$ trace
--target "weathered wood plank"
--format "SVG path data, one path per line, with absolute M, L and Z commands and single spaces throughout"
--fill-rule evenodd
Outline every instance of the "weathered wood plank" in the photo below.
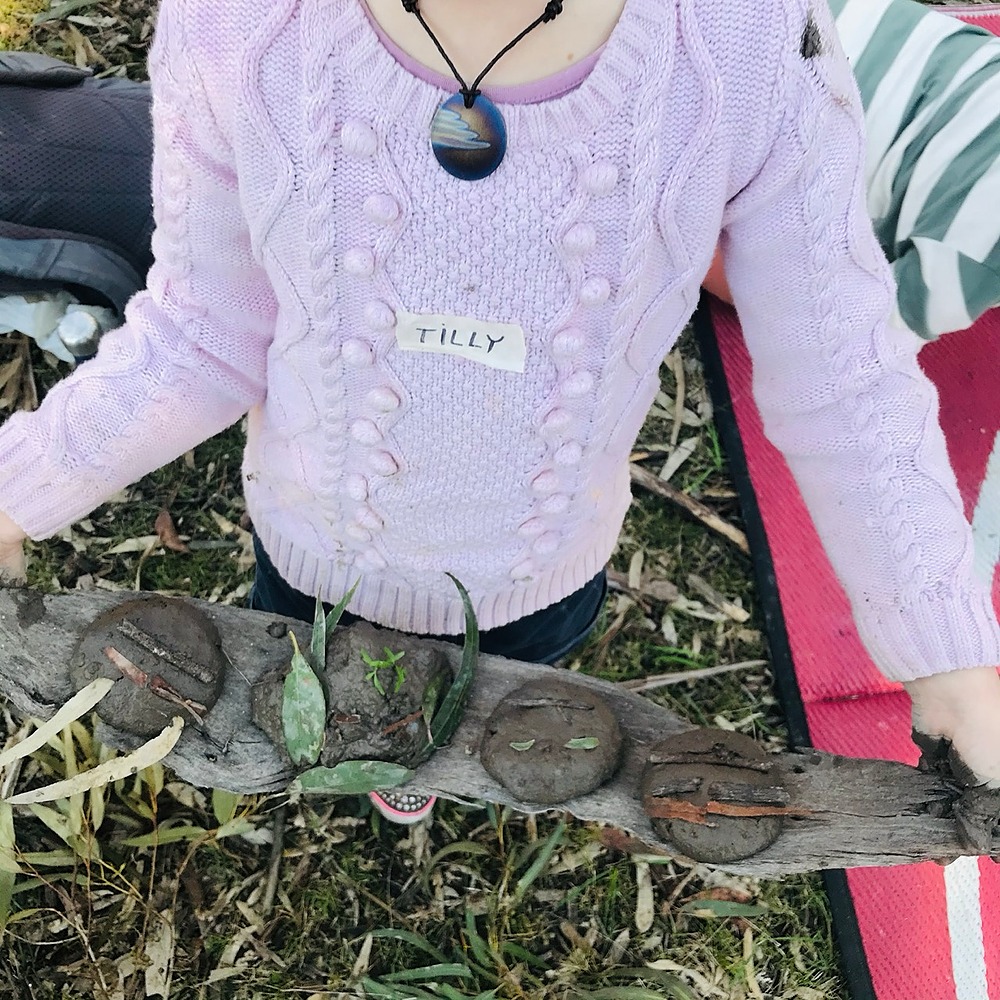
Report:
M 769 849 L 749 860 L 725 864 L 727 870 L 769 877 L 835 867 L 896 865 L 935 858 L 950 859 L 963 854 L 953 820 L 933 818 L 932 807 L 947 795 L 936 778 L 899 763 L 845 758 L 812 751 L 779 755 L 779 765 L 793 804 L 813 814 L 806 818 L 787 818 L 783 833 Z M 189 725 L 167 762 L 181 778 L 194 784 L 243 792 L 279 792 L 294 776 L 271 741 L 251 721 L 250 692 L 254 682 L 287 662 L 292 647 L 286 635 L 273 635 L 275 623 L 284 622 L 301 638 L 308 636 L 309 625 L 262 612 L 192 601 L 217 627 L 231 665 L 220 700 L 206 718 L 203 730 Z M 131 595 L 97 593 L 46 595 L 20 590 L 0 590 L 0 689 L 20 714 L 46 719 L 74 692 L 68 673 L 71 653 L 81 631 L 98 615 Z M 560 678 L 598 691 L 613 707 L 628 738 L 623 766 L 614 780 L 594 793 L 566 803 L 565 809 L 580 819 L 598 821 L 628 832 L 632 850 L 666 854 L 677 853 L 655 833 L 638 800 L 639 781 L 648 745 L 693 727 L 652 701 L 613 684 L 586 676 L 558 671 Z M 528 680 L 553 675 L 554 668 L 483 655 L 464 719 L 452 742 L 418 769 L 413 788 L 460 801 L 487 800 L 532 813 L 548 808 L 516 800 L 483 770 L 477 754 L 484 723 L 500 699 Z M 130 750 L 141 740 L 103 725 L 98 734 L 111 745 Z M 458 646 L 426 640 L 442 651 L 456 671 L 462 654 Z

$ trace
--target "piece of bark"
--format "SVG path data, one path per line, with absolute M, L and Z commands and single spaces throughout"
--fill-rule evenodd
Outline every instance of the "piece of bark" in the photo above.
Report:
M 937 777 L 900 763 L 847 758 L 813 751 L 775 755 L 791 800 L 806 815 L 787 817 L 779 840 L 755 857 L 725 865 L 726 870 L 769 877 L 828 868 L 889 865 L 958 857 L 964 853 L 950 810 L 953 795 Z M 621 766 L 614 778 L 591 794 L 560 805 L 578 818 L 602 822 L 629 832 L 632 849 L 667 855 L 681 853 L 657 837 L 639 799 L 639 780 L 649 748 L 665 737 L 694 727 L 648 699 L 600 679 L 483 654 L 463 720 L 451 743 L 419 768 L 409 788 L 460 801 L 492 801 L 532 814 L 546 808 L 519 801 L 488 775 L 477 757 L 485 722 L 501 698 L 529 680 L 556 676 L 599 693 L 614 710 L 628 742 Z M 166 761 L 183 781 L 242 792 L 274 792 L 284 790 L 293 776 L 277 746 L 251 721 L 251 686 L 267 674 L 284 670 L 292 651 L 286 627 L 308 631 L 301 622 L 243 608 L 192 601 L 216 626 L 228 661 L 223 691 L 201 728 L 189 724 Z M 74 693 L 68 666 L 79 634 L 101 613 L 134 594 L 74 593 L 42 596 L 27 590 L 0 590 L 0 687 L 20 714 L 47 719 Z M 137 737 L 102 726 L 97 736 L 122 750 L 136 747 Z M 422 639 L 422 643 L 440 650 L 454 672 L 460 666 L 461 648 L 446 642 Z

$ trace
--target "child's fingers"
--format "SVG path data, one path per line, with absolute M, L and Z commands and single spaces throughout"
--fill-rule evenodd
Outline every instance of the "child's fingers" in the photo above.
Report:
M 7 587 L 22 586 L 26 581 L 26 563 L 23 543 L 19 542 L 14 544 L 0 545 L 0 587 Z
M 6 514 L 0 511 L 0 586 L 22 586 L 26 581 L 26 565 L 24 549 L 25 532 Z

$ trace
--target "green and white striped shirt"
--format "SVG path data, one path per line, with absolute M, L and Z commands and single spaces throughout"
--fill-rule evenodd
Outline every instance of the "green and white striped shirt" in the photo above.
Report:
M 910 0 L 829 0 L 840 38 L 854 69 L 865 110 L 868 144 L 866 179 L 869 212 L 881 243 L 895 271 L 900 316 L 904 324 L 929 340 L 947 331 L 964 329 L 989 308 L 1000 304 L 1000 38 Z

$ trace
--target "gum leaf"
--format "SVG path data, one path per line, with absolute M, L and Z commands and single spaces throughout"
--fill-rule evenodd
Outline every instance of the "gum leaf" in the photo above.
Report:
M 409 779 L 414 772 L 402 766 L 383 761 L 361 760 L 344 761 L 332 768 L 319 766 L 311 769 L 299 775 L 292 783 L 290 790 L 311 794 L 359 795 L 374 791 L 395 787 Z
M 513 750 L 521 752 L 529 750 L 535 743 L 535 738 L 527 741 L 513 741 L 508 744 Z
M 299 649 L 294 633 L 289 633 L 295 650 L 291 662 L 291 669 L 285 678 L 283 687 L 282 718 L 283 731 L 289 754 L 296 765 L 313 763 L 318 759 L 324 738 L 326 711 L 326 702 L 323 690 L 317 675 Z
M 579 737 L 568 740 L 563 746 L 568 749 L 577 749 L 590 750 L 596 748 L 599 744 L 599 739 L 595 737 Z

